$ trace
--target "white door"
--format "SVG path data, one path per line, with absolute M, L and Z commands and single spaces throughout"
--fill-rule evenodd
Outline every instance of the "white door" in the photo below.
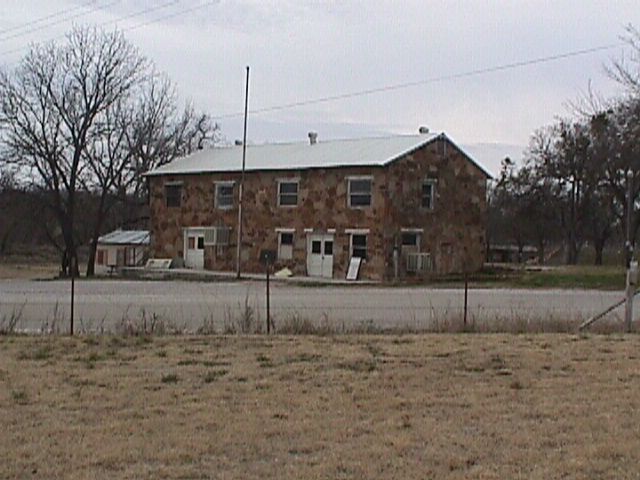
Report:
M 202 230 L 186 229 L 184 234 L 185 250 L 185 266 L 190 268 L 199 269 L 204 269 L 204 234 Z
M 309 235 L 307 247 L 307 272 L 309 276 L 332 278 L 333 274 L 333 246 L 334 242 L 333 235 L 319 234 L 314 235 Z

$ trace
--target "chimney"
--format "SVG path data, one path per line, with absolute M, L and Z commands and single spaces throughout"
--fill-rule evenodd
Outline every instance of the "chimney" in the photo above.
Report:
M 317 143 L 318 132 L 310 131 L 308 134 L 310 145 L 313 145 Z
M 429 128 L 426 126 L 420 126 L 418 130 L 419 132 L 419 134 L 428 134 L 429 132 Z

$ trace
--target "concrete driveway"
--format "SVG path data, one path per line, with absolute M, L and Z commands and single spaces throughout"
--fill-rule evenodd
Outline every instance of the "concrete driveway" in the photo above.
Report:
M 262 325 L 266 317 L 265 283 L 260 281 L 239 281 L 197 282 L 182 281 L 82 280 L 75 283 L 75 330 L 112 330 L 128 322 L 161 320 L 190 331 L 209 325 L 220 331 L 249 314 Z M 274 281 L 271 285 L 271 315 L 279 325 L 292 319 L 306 319 L 318 324 L 324 322 L 334 327 L 347 329 L 364 325 L 383 328 L 402 327 L 422 329 L 459 321 L 463 316 L 464 295 L 462 289 L 439 289 L 416 287 L 352 286 L 298 286 Z M 493 323 L 575 321 L 586 319 L 622 298 L 622 292 L 580 290 L 470 289 L 468 300 L 468 320 L 480 325 Z M 52 281 L 0 280 L 0 322 L 8 322 L 11 317 L 19 317 L 18 328 L 31 331 L 50 329 L 68 331 L 70 304 L 70 281 Z M 620 319 L 624 313 L 620 307 L 610 315 L 610 319 Z

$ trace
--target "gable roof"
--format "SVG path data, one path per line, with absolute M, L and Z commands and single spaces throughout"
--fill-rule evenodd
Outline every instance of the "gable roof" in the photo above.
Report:
M 313 145 L 308 142 L 264 144 L 260 145 L 247 145 L 245 171 L 276 170 L 292 170 L 319 168 L 371 166 L 383 166 L 430 143 L 439 138 L 446 139 L 454 145 L 475 165 L 487 176 L 492 177 L 489 172 L 454 143 L 443 133 L 424 134 L 323 141 L 319 141 Z M 236 146 L 218 147 L 198 151 L 148 172 L 146 176 L 154 176 L 172 174 L 188 174 L 218 172 L 236 172 L 242 170 L 242 146 Z
M 150 239 L 149 231 L 145 230 L 121 230 L 119 229 L 99 237 L 97 242 L 104 245 L 149 245 Z

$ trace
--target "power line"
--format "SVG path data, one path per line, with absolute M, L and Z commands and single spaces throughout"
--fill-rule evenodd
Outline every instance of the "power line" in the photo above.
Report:
M 333 95 L 279 105 L 275 105 L 267 107 L 251 110 L 249 114 L 261 114 L 304 106 L 317 104 L 364 96 L 390 91 L 403 89 L 442 81 L 459 79 L 528 66 L 594 53 L 600 51 L 609 50 L 624 45 L 620 42 L 611 44 L 542 57 L 462 72 L 414 81 Z M 228 118 L 234 118 L 242 116 L 244 112 L 238 112 L 212 117 L 213 120 L 220 120 Z
M 180 1 L 178 0 L 171 0 L 154 7 L 147 8 L 143 10 L 117 18 L 113 20 L 105 21 L 97 26 L 102 26 L 109 25 L 134 18 L 163 9 Z M 1 52 L 0 55 L 8 55 L 23 51 L 28 47 L 20 47 L 7 51 Z M 199 6 L 188 9 L 179 11 L 173 14 L 167 15 L 167 17 L 176 16 L 193 10 L 201 7 Z M 111 3 L 103 6 L 100 8 L 105 8 L 119 2 L 116 0 Z M 63 35 L 59 35 L 48 40 L 50 41 L 65 37 Z M 140 27 L 137 24 L 136 26 L 123 29 L 124 31 Z M 152 23 L 159 20 L 157 19 L 152 21 L 143 23 L 146 24 Z M 209 1 L 207 5 L 213 3 Z M 73 19 L 71 17 L 66 20 Z
M 106 21 L 98 26 L 103 26 L 112 24 L 116 24 L 122 21 L 127 20 L 148 14 L 165 8 L 179 2 L 179 0 L 170 0 L 166 2 L 155 7 L 151 7 L 119 18 L 115 20 Z
M 0 31 L 0 37 L 17 30 L 21 30 L 40 23 L 44 22 L 44 21 L 77 11 L 92 4 L 97 2 L 99 0 L 91 0 L 83 4 L 78 5 L 74 8 L 58 11 L 58 12 L 41 17 L 28 22 L 23 23 Z
M 164 20 L 176 17 L 188 13 L 219 3 L 219 0 L 211 0 L 198 5 L 185 9 L 180 10 L 177 12 L 158 17 L 152 20 L 145 22 L 123 29 L 123 31 L 129 31 L 133 30 Z
M 58 25 L 62 24 L 74 19 L 82 17 L 99 10 L 103 10 L 114 5 L 121 0 L 114 0 L 112 2 L 88 9 L 88 11 L 82 12 L 59 19 L 55 21 L 44 24 L 23 32 L 18 32 L 4 37 L 0 39 L 0 42 L 5 42 L 9 40 L 27 35 Z M 33 21 L 34 24 L 39 22 Z M 53 16 L 59 16 L 58 14 Z

